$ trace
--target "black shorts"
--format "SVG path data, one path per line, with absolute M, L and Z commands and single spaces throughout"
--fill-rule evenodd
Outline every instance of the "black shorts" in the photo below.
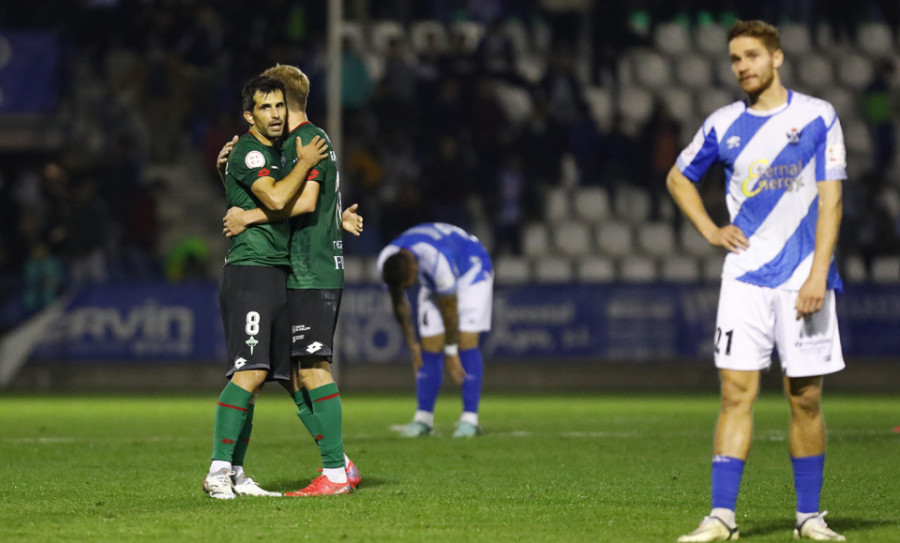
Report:
M 290 380 L 289 318 L 286 294 L 287 269 L 257 266 L 225 266 L 219 290 L 219 297 L 226 339 L 229 368 L 226 375 L 229 379 L 235 371 L 250 370 L 268 370 L 267 380 Z
M 326 358 L 330 364 L 333 356 L 334 336 L 342 293 L 342 289 L 289 289 L 287 294 L 291 325 L 291 358 L 298 358 L 307 357 Z

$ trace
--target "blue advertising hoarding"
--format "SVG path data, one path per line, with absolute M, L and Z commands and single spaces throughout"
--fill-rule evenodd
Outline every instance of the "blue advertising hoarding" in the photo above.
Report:
M 46 113 L 54 111 L 57 106 L 59 87 L 58 65 L 59 61 L 59 53 L 58 40 L 54 34 L 46 32 L 0 31 L 0 113 Z

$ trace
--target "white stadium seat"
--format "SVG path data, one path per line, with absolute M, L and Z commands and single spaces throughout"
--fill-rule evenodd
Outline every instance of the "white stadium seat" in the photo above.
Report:
M 534 277 L 540 283 L 564 283 L 571 282 L 574 276 L 571 264 L 568 259 L 556 257 L 544 256 L 546 257 L 536 259 L 534 263 Z
M 381 56 L 388 50 L 390 42 L 395 39 L 406 40 L 406 34 L 402 25 L 396 21 L 388 20 L 379 20 L 373 22 L 371 26 L 371 43 L 375 51 Z
M 869 58 L 859 54 L 851 53 L 850 54 L 836 58 L 835 61 L 838 67 L 837 72 L 839 82 L 846 87 L 853 90 L 860 91 L 864 90 L 871 81 L 874 73 L 874 69 L 872 63 Z
M 684 54 L 690 51 L 692 46 L 688 29 L 685 26 L 672 22 L 657 25 L 654 32 L 654 44 L 656 48 L 667 55 L 674 56 Z
M 346 283 L 351 284 L 357 284 L 367 282 L 369 275 L 368 266 L 373 265 L 366 258 L 358 256 L 352 255 L 344 258 L 344 278 Z
M 732 90 L 727 90 L 723 88 L 713 87 L 700 90 L 696 95 L 696 102 L 695 106 L 698 112 L 700 112 L 704 115 L 709 115 L 718 109 L 736 101 L 736 92 Z M 698 129 L 699 125 L 693 129 Z
M 779 27 L 782 48 L 786 55 L 791 55 L 804 54 L 811 51 L 811 42 L 808 27 L 802 24 L 789 24 Z
M 418 53 L 427 50 L 429 36 L 434 35 L 435 41 L 435 45 L 439 51 L 446 51 L 448 48 L 447 32 L 443 24 L 437 21 L 429 20 L 421 20 L 410 23 L 410 39 L 414 50 Z
M 683 88 L 675 87 L 671 87 L 660 92 L 660 97 L 668 107 L 673 117 L 677 120 L 683 123 L 693 119 L 695 116 L 693 96 L 691 92 Z
M 363 33 L 362 26 L 358 23 L 348 21 L 344 21 L 341 25 L 341 35 L 343 39 L 347 39 L 358 53 L 362 53 L 366 51 L 367 47 L 365 45 L 367 42 Z
M 652 93 L 644 89 L 637 87 L 627 87 L 620 90 L 617 104 L 618 108 L 625 120 L 641 125 L 650 117 L 654 103 L 654 99 Z
M 675 234 L 672 224 L 667 222 L 649 222 L 637 225 L 637 238 L 640 249 L 646 254 L 652 256 L 662 256 L 672 254 L 675 250 Z
M 858 31 L 858 36 L 857 41 L 860 48 L 865 52 L 870 55 L 878 57 L 883 56 L 888 56 L 894 53 L 895 49 L 894 38 L 888 25 L 880 22 L 868 22 L 860 24 Z
M 572 214 L 569 191 L 564 187 L 553 187 L 546 192 L 544 203 L 544 219 L 550 222 L 558 222 L 570 218 Z
M 708 24 L 700 27 L 695 33 L 695 43 L 697 50 L 708 56 L 717 57 L 724 55 L 727 51 L 727 30 L 722 26 L 718 24 Z
M 896 283 L 900 282 L 900 257 L 892 256 L 881 256 L 873 259 L 871 272 L 872 276 L 871 279 L 873 282 L 882 284 L 887 283 Z
M 611 208 L 609 196 L 605 188 L 601 187 L 581 187 L 576 190 L 573 200 L 575 216 L 584 221 L 591 223 L 595 223 L 602 222 L 609 219 Z
M 816 54 L 811 54 L 805 56 L 796 62 L 797 72 L 797 81 L 803 85 L 810 92 L 826 87 L 832 84 L 834 79 L 833 72 L 833 67 L 830 61 L 822 55 Z
M 621 280 L 626 282 L 647 283 L 656 281 L 658 277 L 656 261 L 649 257 L 633 255 L 624 257 L 620 261 L 620 276 Z
M 710 61 L 702 56 L 698 55 L 687 55 L 676 59 L 675 73 L 676 81 L 682 86 L 694 89 L 709 87 L 713 81 L 713 71 Z
M 600 127 L 604 129 L 609 128 L 612 123 L 614 110 L 613 101 L 610 90 L 606 88 L 591 86 L 587 86 L 584 92 L 584 96 L 593 117 Z
M 635 76 L 635 82 L 640 85 L 652 89 L 658 89 L 663 88 L 670 84 L 672 80 L 671 71 L 671 63 L 657 52 L 650 50 L 642 50 L 635 50 L 631 57 L 633 64 L 633 72 Z
M 558 253 L 569 256 L 584 255 L 591 253 L 594 250 L 591 229 L 587 224 L 576 220 L 571 220 L 558 223 L 552 227 L 552 239 L 554 247 Z
M 598 256 L 587 256 L 582 258 L 578 259 L 576 266 L 576 276 L 579 281 L 585 283 L 605 283 L 614 281 L 616 276 L 614 260 Z
M 597 241 L 598 250 L 607 255 L 616 256 L 622 256 L 627 254 L 631 254 L 634 250 L 634 238 L 632 228 L 629 224 L 622 222 L 608 222 L 596 227 L 595 234 Z
M 664 281 L 680 283 L 687 283 L 699 281 L 700 275 L 699 268 L 697 260 L 693 257 L 681 255 L 672 255 L 663 259 L 661 263 L 661 277 Z
M 478 46 L 485 32 L 484 26 L 480 23 L 473 21 L 455 21 L 452 26 L 451 31 L 454 36 L 463 36 L 466 51 L 474 51 Z
M 538 256 L 547 254 L 550 250 L 550 242 L 547 228 L 543 223 L 537 222 L 531 222 L 526 225 L 523 231 L 522 238 L 522 245 L 523 253 L 528 256 Z
M 533 108 L 530 93 L 523 87 L 499 83 L 495 85 L 495 91 L 497 100 L 504 111 L 508 120 L 516 125 L 522 125 L 530 116 Z
M 848 151 L 858 153 L 863 156 L 867 156 L 871 153 L 872 147 L 869 129 L 865 122 L 857 117 L 850 116 L 841 119 L 842 128 L 844 133 L 844 140 Z
M 851 256 L 846 258 L 842 275 L 843 280 L 850 283 L 865 283 L 868 279 L 865 265 L 861 257 L 857 256 Z
M 855 107 L 856 109 L 854 94 L 850 91 L 841 87 L 833 86 L 823 90 L 818 96 L 827 101 L 833 105 L 840 119 L 847 119 L 856 114 Z
M 644 222 L 650 214 L 652 204 L 650 195 L 643 189 L 634 185 L 620 187 L 616 192 L 615 201 L 614 203 L 616 215 L 619 219 L 635 223 Z
M 495 274 L 496 283 L 505 285 L 518 284 L 524 284 L 531 281 L 532 277 L 530 261 L 524 257 L 505 255 L 501 255 L 496 258 L 494 262 Z
M 525 25 L 521 20 L 513 19 L 509 19 L 503 25 L 501 31 L 511 40 L 517 56 L 520 56 L 531 52 L 532 48 L 528 30 Z
M 709 243 L 696 229 L 692 224 L 686 222 L 682 225 L 679 237 L 681 248 L 690 255 L 699 256 L 705 256 L 719 251 Z

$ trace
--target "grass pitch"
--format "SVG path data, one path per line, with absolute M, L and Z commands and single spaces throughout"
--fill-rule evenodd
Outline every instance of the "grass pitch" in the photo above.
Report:
M 485 396 L 482 405 L 483 437 L 464 440 L 450 438 L 460 403 L 451 390 L 445 390 L 437 407 L 437 435 L 418 439 L 397 438 L 390 426 L 408 422 L 415 406 L 413 397 L 343 396 L 345 448 L 363 473 L 362 489 L 349 496 L 318 498 L 240 498 L 227 502 L 212 500 L 199 490 L 208 465 L 215 397 L 3 397 L 0 454 L 0 541 L 274 541 L 278 540 L 349 541 L 551 541 L 670 542 L 692 530 L 709 508 L 709 477 L 712 433 L 718 407 L 718 397 L 627 395 L 561 396 Z M 831 526 L 852 541 L 900 542 L 900 435 L 890 431 L 900 423 L 900 402 L 894 397 L 828 395 L 824 402 L 830 438 L 822 503 Z M 761 397 L 756 409 L 755 437 L 737 508 L 742 540 L 780 543 L 792 540 L 794 498 L 787 442 L 788 407 L 783 397 L 773 394 Z M 317 451 L 295 415 L 291 401 L 278 387 L 270 387 L 259 398 L 247 470 L 264 488 L 289 492 L 306 485 L 320 465 Z

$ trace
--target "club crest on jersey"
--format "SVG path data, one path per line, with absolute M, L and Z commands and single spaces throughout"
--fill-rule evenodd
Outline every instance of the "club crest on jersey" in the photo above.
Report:
M 248 153 L 245 157 L 245 164 L 247 167 L 252 169 L 259 168 L 265 165 L 265 158 L 261 152 L 255 150 Z
M 726 142 L 728 149 L 734 149 L 739 147 L 741 140 L 740 136 L 732 135 Z
M 789 132 L 785 133 L 790 144 L 798 144 L 800 140 L 801 131 L 795 128 L 792 128 Z

